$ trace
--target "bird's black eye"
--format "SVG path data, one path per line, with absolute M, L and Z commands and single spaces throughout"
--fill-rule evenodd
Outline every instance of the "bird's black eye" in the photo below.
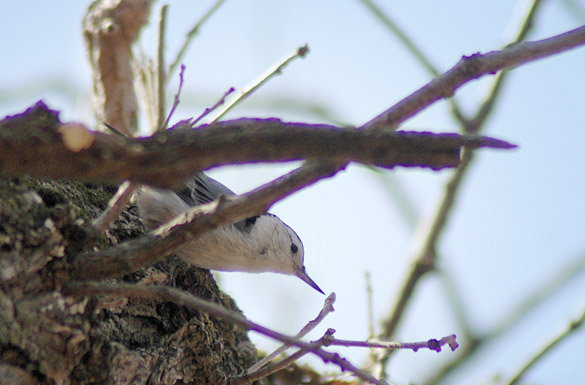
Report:
M 291 245 L 291 250 L 293 254 L 296 254 L 298 252 L 298 248 L 294 243 L 292 244 Z

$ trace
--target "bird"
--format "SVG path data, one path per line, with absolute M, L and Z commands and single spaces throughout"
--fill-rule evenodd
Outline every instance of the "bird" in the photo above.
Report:
M 254 273 L 269 272 L 295 276 L 320 293 L 325 294 L 307 273 L 304 264 L 304 247 L 296 232 L 277 216 L 270 213 L 261 213 L 207 232 L 194 240 L 188 242 L 176 252 L 179 257 L 188 263 L 203 268 L 220 271 L 233 271 Z M 235 196 L 236 194 L 218 181 L 200 171 L 177 191 L 156 188 L 144 185 L 137 191 L 137 203 L 139 215 L 147 228 L 154 229 L 183 213 L 191 207 L 213 202 L 221 196 Z

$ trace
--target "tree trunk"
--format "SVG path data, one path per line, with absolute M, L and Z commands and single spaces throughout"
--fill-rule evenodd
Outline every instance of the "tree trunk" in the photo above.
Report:
M 116 189 L 112 187 L 23 177 L 11 179 L 0 177 L 0 384 L 181 384 L 185 383 L 218 384 L 225 383 L 229 377 L 239 374 L 256 359 L 256 352 L 245 331 L 229 323 L 217 320 L 205 314 L 169 303 L 144 300 L 112 298 L 84 298 L 80 300 L 65 296 L 52 282 L 67 271 L 71 258 L 80 253 L 105 247 L 139 236 L 145 232 L 133 204 L 129 205 L 106 233 L 95 242 L 88 242 L 86 226 L 103 211 Z M 219 290 L 209 271 L 189 266 L 173 255 L 152 266 L 124 277 L 121 281 L 139 284 L 157 284 L 173 286 L 233 309 L 237 309 L 233 300 Z

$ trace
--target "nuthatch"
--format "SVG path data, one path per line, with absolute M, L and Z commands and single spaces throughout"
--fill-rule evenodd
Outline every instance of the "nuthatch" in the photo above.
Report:
M 260 272 L 273 272 L 296 276 L 316 290 L 324 294 L 315 282 L 306 273 L 304 265 L 304 249 L 301 241 L 295 232 L 275 215 L 267 213 L 248 218 L 205 233 L 195 240 L 189 242 L 176 253 L 184 260 L 198 267 L 221 271 Z M 177 192 L 142 186 L 137 194 L 137 201 L 140 215 L 145 225 L 152 229 L 161 225 L 181 214 L 193 206 L 212 202 L 220 196 L 236 195 L 232 191 L 217 181 L 199 172 L 195 177 Z

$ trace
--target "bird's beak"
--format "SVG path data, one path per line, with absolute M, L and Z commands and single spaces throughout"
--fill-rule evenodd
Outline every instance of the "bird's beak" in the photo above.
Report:
M 306 272 L 304 267 L 296 272 L 296 276 L 306 283 L 314 289 L 323 294 L 325 294 L 319 287 L 309 276 Z

